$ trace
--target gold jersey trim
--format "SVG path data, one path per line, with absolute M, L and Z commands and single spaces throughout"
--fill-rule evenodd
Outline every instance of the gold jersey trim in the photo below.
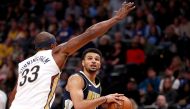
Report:
M 44 109 L 50 109 L 50 104 L 54 96 L 56 88 L 57 85 L 60 77 L 58 73 L 57 75 L 52 76 L 51 81 L 50 91 L 48 97 L 47 101 L 44 107 Z

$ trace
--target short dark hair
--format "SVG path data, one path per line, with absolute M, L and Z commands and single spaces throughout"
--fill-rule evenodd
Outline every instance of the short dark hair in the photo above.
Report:
M 50 49 L 51 45 L 52 44 L 56 43 L 56 40 L 54 35 L 47 32 L 40 32 L 35 38 L 34 42 L 36 50 L 37 49 Z
M 101 51 L 95 48 L 89 48 L 85 50 L 82 54 L 81 60 L 82 59 L 83 60 L 85 58 L 86 54 L 90 52 L 98 54 L 102 60 L 102 55 Z

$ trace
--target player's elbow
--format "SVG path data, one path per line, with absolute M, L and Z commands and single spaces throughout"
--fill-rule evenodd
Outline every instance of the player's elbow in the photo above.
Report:
M 86 35 L 87 33 L 89 38 L 89 36 L 92 37 L 97 36 L 98 33 L 97 28 L 93 27 L 92 28 L 88 28 L 85 32 Z

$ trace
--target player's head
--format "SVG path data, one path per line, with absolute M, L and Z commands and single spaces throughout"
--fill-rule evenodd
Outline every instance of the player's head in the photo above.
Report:
M 57 43 L 56 42 L 55 36 L 54 35 L 47 32 L 40 32 L 35 38 L 34 42 L 35 46 L 36 49 L 39 50 L 47 49 L 51 49 L 55 47 Z
M 82 62 L 83 70 L 85 70 L 89 72 L 89 73 L 93 73 L 98 71 L 100 69 L 101 65 L 102 58 L 102 54 L 98 49 L 94 48 L 90 48 L 88 49 L 87 49 L 83 52 L 82 57 Z

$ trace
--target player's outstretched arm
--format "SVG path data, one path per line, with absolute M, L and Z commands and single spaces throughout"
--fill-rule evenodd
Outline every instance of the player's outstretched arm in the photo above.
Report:
M 113 26 L 126 17 L 135 7 L 133 2 L 129 2 L 129 3 L 124 2 L 122 5 L 122 6 L 116 13 L 116 15 L 115 15 L 111 18 L 107 20 L 103 21 L 93 25 L 90 27 L 83 33 L 71 39 L 66 43 L 62 44 L 58 46 L 59 48 L 62 52 L 67 54 L 70 55 L 72 54 L 83 46 L 89 42 L 93 39 L 97 37 L 102 36 L 104 34 Z

